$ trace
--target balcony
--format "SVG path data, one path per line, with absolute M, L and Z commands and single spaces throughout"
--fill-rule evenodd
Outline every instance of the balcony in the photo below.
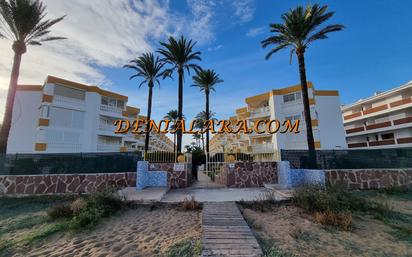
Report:
M 348 148 L 356 148 L 361 147 L 365 147 L 369 146 L 367 144 L 367 142 L 362 142 L 358 143 L 350 143 L 348 144 Z
M 408 117 L 399 119 L 393 121 L 394 125 L 398 125 L 402 124 L 411 123 L 412 121 L 412 116 Z
M 97 147 L 97 151 L 108 152 L 118 152 L 120 151 L 121 145 L 119 144 L 98 144 Z
M 374 141 L 369 142 L 369 146 L 379 146 L 390 145 L 395 144 L 395 140 L 393 139 L 386 139 L 388 140 Z
M 84 107 L 86 101 L 74 98 L 67 97 L 55 94 L 53 97 L 53 102 L 56 104 L 71 105 L 80 106 Z
M 361 112 L 357 112 L 349 115 L 344 116 L 344 120 L 347 120 L 362 116 L 362 113 Z
M 382 111 L 388 109 L 388 105 L 387 104 L 383 104 L 385 105 L 382 105 L 375 107 L 365 110 L 362 112 L 364 116 L 365 115 L 370 114 L 376 112 Z
M 250 118 L 256 118 L 261 117 L 270 116 L 270 109 L 267 105 L 266 107 L 255 108 L 255 109 L 250 110 Z
M 350 129 L 347 129 L 346 132 L 348 134 L 353 133 L 360 132 L 365 130 L 363 126 L 362 127 L 358 127 Z
M 252 153 L 274 153 L 274 145 L 271 143 L 268 143 L 264 144 L 255 144 L 251 145 L 252 149 Z
M 397 141 L 398 144 L 403 144 L 412 143 L 412 137 L 406 137 L 404 138 L 398 138 Z
M 105 105 L 100 105 L 100 110 L 106 112 L 119 114 L 121 115 L 123 111 L 123 109 L 113 106 Z
M 387 122 L 383 122 L 369 125 L 366 126 L 366 130 L 378 129 L 379 128 L 390 127 L 392 123 L 390 122 L 392 121 L 385 121 Z

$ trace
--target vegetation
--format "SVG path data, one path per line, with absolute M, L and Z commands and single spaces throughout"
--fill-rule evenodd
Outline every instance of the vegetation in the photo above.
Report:
M 201 242 L 200 240 L 186 239 L 174 245 L 167 251 L 165 255 L 168 257 L 189 257 L 200 256 L 202 249 Z
M 193 196 L 189 199 L 190 198 L 185 198 L 181 204 L 182 209 L 186 211 L 189 210 L 198 210 L 202 208 L 200 203 L 196 201 L 196 200 L 194 196 Z
M 176 110 L 170 110 L 164 117 L 164 119 L 166 119 L 173 123 L 173 125 L 171 125 L 171 129 L 176 129 L 176 121 L 177 121 L 179 117 L 178 115 L 178 111 Z M 173 139 L 174 149 L 174 156 L 176 156 L 176 133 L 173 133 L 174 141 Z M 184 114 L 183 117 L 182 115 L 183 119 L 184 119 Z
M 168 42 L 159 42 L 163 48 L 159 49 L 157 52 L 164 56 L 163 60 L 168 64 L 172 65 L 172 67 L 165 70 L 165 75 L 170 76 L 176 70 L 178 74 L 178 120 L 183 120 L 183 88 L 184 74 L 185 68 L 189 73 L 192 68 L 196 70 L 200 67 L 192 61 L 201 61 L 200 55 L 201 53 L 193 50 L 196 43 L 181 36 L 177 41 L 174 37 L 168 37 Z M 182 149 L 182 131 L 179 130 L 177 134 L 177 153 L 181 153 Z
M 10 256 L 15 249 L 31 245 L 35 242 L 56 233 L 66 231 L 75 231 L 92 228 L 99 223 L 102 218 L 111 216 L 121 209 L 125 207 L 125 203 L 118 197 L 114 194 L 114 190 L 108 189 L 80 198 L 74 199 L 74 196 L 38 196 L 17 198 L 5 197 L 0 198 L 0 256 Z
M 196 70 L 196 75 L 192 77 L 194 84 L 193 86 L 197 87 L 201 90 L 199 91 L 204 91 L 205 95 L 205 115 L 204 120 L 209 120 L 211 117 L 210 113 L 209 104 L 210 98 L 209 100 L 210 93 L 211 91 L 215 91 L 215 87 L 218 83 L 222 83 L 224 81 L 219 78 L 219 76 L 214 70 L 208 69 L 207 70 L 199 69 L 200 70 Z M 209 157 L 209 130 L 207 130 L 206 133 L 206 153 L 208 159 Z
M 319 26 L 328 20 L 333 16 L 334 12 L 327 12 L 328 6 L 320 6 L 317 4 L 309 5 L 305 8 L 303 6 L 299 6 L 282 15 L 281 18 L 284 22 L 280 24 L 270 24 L 271 32 L 275 33 L 275 35 L 269 37 L 261 42 L 262 47 L 275 46 L 266 54 L 266 59 L 269 59 L 272 55 L 280 50 L 287 48 L 291 48 L 290 55 L 296 54 L 298 60 L 301 85 L 302 89 L 302 96 L 304 108 L 304 116 L 306 124 L 306 130 L 308 147 L 311 151 L 315 150 L 315 147 L 312 128 L 309 102 L 307 85 L 305 61 L 305 52 L 309 45 L 318 40 L 327 39 L 329 33 L 342 30 L 345 26 L 337 24 L 325 26 L 324 28 L 319 29 Z
M 0 133 L 0 153 L 5 153 L 7 148 L 7 142 L 11 125 L 14 101 L 18 82 L 20 67 L 22 56 L 27 50 L 27 45 L 41 45 L 43 42 L 64 39 L 63 37 L 55 37 L 49 36 L 50 28 L 55 24 L 63 20 L 64 16 L 56 19 L 46 19 L 46 8 L 40 0 L 0 0 L 0 13 L 2 22 L 0 24 L 0 38 L 5 38 L 13 42 L 12 47 L 14 54 L 14 58 L 6 103 L 5 112 Z
M 133 75 L 129 78 L 132 79 L 138 77 L 144 78 L 142 79 L 144 80 L 140 83 L 139 88 L 146 83 L 149 89 L 148 97 L 147 110 L 147 121 L 150 121 L 151 117 L 152 105 L 152 101 L 153 87 L 155 82 L 160 85 L 158 78 L 160 77 L 164 77 L 165 73 L 162 69 L 165 63 L 160 61 L 159 57 L 154 57 L 153 53 L 145 53 L 135 59 L 130 61 L 131 62 L 123 67 L 135 70 L 136 74 Z M 145 149 L 145 153 L 147 153 L 149 148 L 149 123 L 146 124 Z

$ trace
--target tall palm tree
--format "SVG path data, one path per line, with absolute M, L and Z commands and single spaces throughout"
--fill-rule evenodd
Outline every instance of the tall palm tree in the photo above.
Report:
M 166 70 L 168 75 L 171 75 L 176 70 L 178 74 L 178 118 L 179 120 L 183 119 L 183 88 L 184 74 L 185 68 L 189 74 L 191 69 L 197 70 L 200 67 L 192 61 L 201 61 L 200 55 L 202 53 L 198 51 L 195 52 L 193 49 L 196 43 L 181 36 L 177 41 L 174 37 L 169 37 L 167 42 L 159 42 L 163 48 L 158 49 L 158 53 L 164 56 L 164 61 L 173 66 Z M 181 153 L 182 147 L 182 131 L 177 131 L 177 152 Z
M 137 58 L 132 60 L 126 65 L 123 66 L 134 70 L 137 72 L 129 78 L 132 79 L 138 77 L 144 78 L 143 80 L 139 85 L 139 89 L 143 84 L 147 84 L 149 90 L 147 107 L 148 105 L 147 114 L 146 134 L 145 139 L 145 147 L 144 149 L 146 154 L 149 148 L 149 138 L 150 140 L 149 131 L 149 122 L 151 118 L 152 104 L 152 94 L 155 81 L 159 86 L 160 84 L 158 78 L 164 76 L 164 72 L 162 69 L 165 63 L 159 60 L 159 56 L 155 58 L 153 53 L 145 53 Z
M 196 121 L 195 126 L 195 128 L 202 130 L 206 129 L 205 128 L 205 121 L 209 120 L 213 120 L 216 121 L 215 114 L 214 112 L 209 110 L 209 114 L 207 116 L 206 111 L 202 111 L 198 113 L 195 117 Z M 202 146 L 203 151 L 205 154 L 205 144 L 204 135 L 203 133 L 201 134 Z M 208 117 L 210 118 L 205 118 Z
M 192 77 L 194 84 L 193 86 L 198 87 L 200 90 L 205 92 L 205 97 L 206 101 L 205 102 L 206 106 L 205 113 L 205 120 L 209 120 L 210 116 L 209 103 L 209 96 L 211 91 L 215 91 L 215 85 L 224 81 L 219 78 L 219 76 L 214 70 L 208 69 L 207 70 L 199 69 L 200 70 L 196 70 L 196 75 Z M 209 156 L 209 131 L 206 131 L 206 155 Z
M 304 55 L 306 50 L 310 44 L 317 40 L 323 39 L 327 39 L 329 33 L 342 30 L 344 26 L 339 24 L 329 25 L 319 29 L 319 26 L 328 20 L 333 16 L 334 12 L 327 12 L 328 6 L 319 6 L 318 4 L 308 5 L 305 9 L 303 6 L 299 6 L 282 15 L 281 18 L 284 22 L 280 24 L 270 24 L 271 32 L 276 33 L 261 42 L 262 47 L 274 46 L 265 57 L 268 59 L 275 53 L 282 49 L 291 48 L 290 59 L 295 52 L 298 60 L 304 110 L 304 114 L 306 126 L 308 148 L 312 151 L 315 149 L 311 120 L 309 101 L 306 76 L 305 59 Z
M 7 143 L 11 125 L 12 113 L 17 87 L 22 56 L 27 50 L 27 45 L 41 45 L 42 42 L 63 39 L 63 37 L 53 37 L 48 35 L 52 26 L 62 20 L 65 16 L 55 19 L 46 19 L 45 7 L 41 1 L 37 0 L 0 0 L 0 38 L 4 38 L 13 42 L 12 47 L 14 54 L 14 58 L 5 109 L 5 112 L 0 133 L 0 153 L 5 153 L 7 149 Z

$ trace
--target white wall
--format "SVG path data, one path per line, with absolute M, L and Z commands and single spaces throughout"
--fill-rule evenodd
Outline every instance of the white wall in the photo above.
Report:
M 9 136 L 8 140 L 8 144 L 7 153 L 30 153 L 34 152 L 36 133 L 38 128 L 39 114 L 39 108 L 42 96 L 42 91 L 17 91 L 13 108 L 12 125 Z

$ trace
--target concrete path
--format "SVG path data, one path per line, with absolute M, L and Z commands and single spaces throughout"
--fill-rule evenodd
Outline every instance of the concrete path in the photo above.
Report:
M 225 188 L 225 186 L 221 184 L 216 183 L 212 181 L 211 182 L 211 178 L 201 171 L 198 171 L 197 176 L 198 174 L 198 180 L 193 183 L 194 184 L 189 187 L 192 189 L 200 189 L 217 188 Z
M 128 201 L 137 202 L 147 203 L 154 202 L 159 202 L 161 201 L 168 190 L 168 188 L 164 187 L 152 187 L 146 188 L 142 190 L 138 190 L 134 187 L 128 187 L 118 191 L 119 196 L 122 197 Z
M 234 201 L 228 203 L 204 203 L 202 214 L 202 246 L 203 248 L 202 257 L 211 256 L 220 256 L 255 257 L 262 256 L 262 251 L 257 241 L 240 212 Z
M 162 202 L 180 202 L 187 198 L 195 197 L 196 201 L 201 202 L 217 202 L 240 201 L 250 201 L 261 200 L 270 193 L 270 189 L 264 188 L 219 188 L 205 189 L 187 188 L 185 189 L 175 189 L 171 190 L 163 197 Z

